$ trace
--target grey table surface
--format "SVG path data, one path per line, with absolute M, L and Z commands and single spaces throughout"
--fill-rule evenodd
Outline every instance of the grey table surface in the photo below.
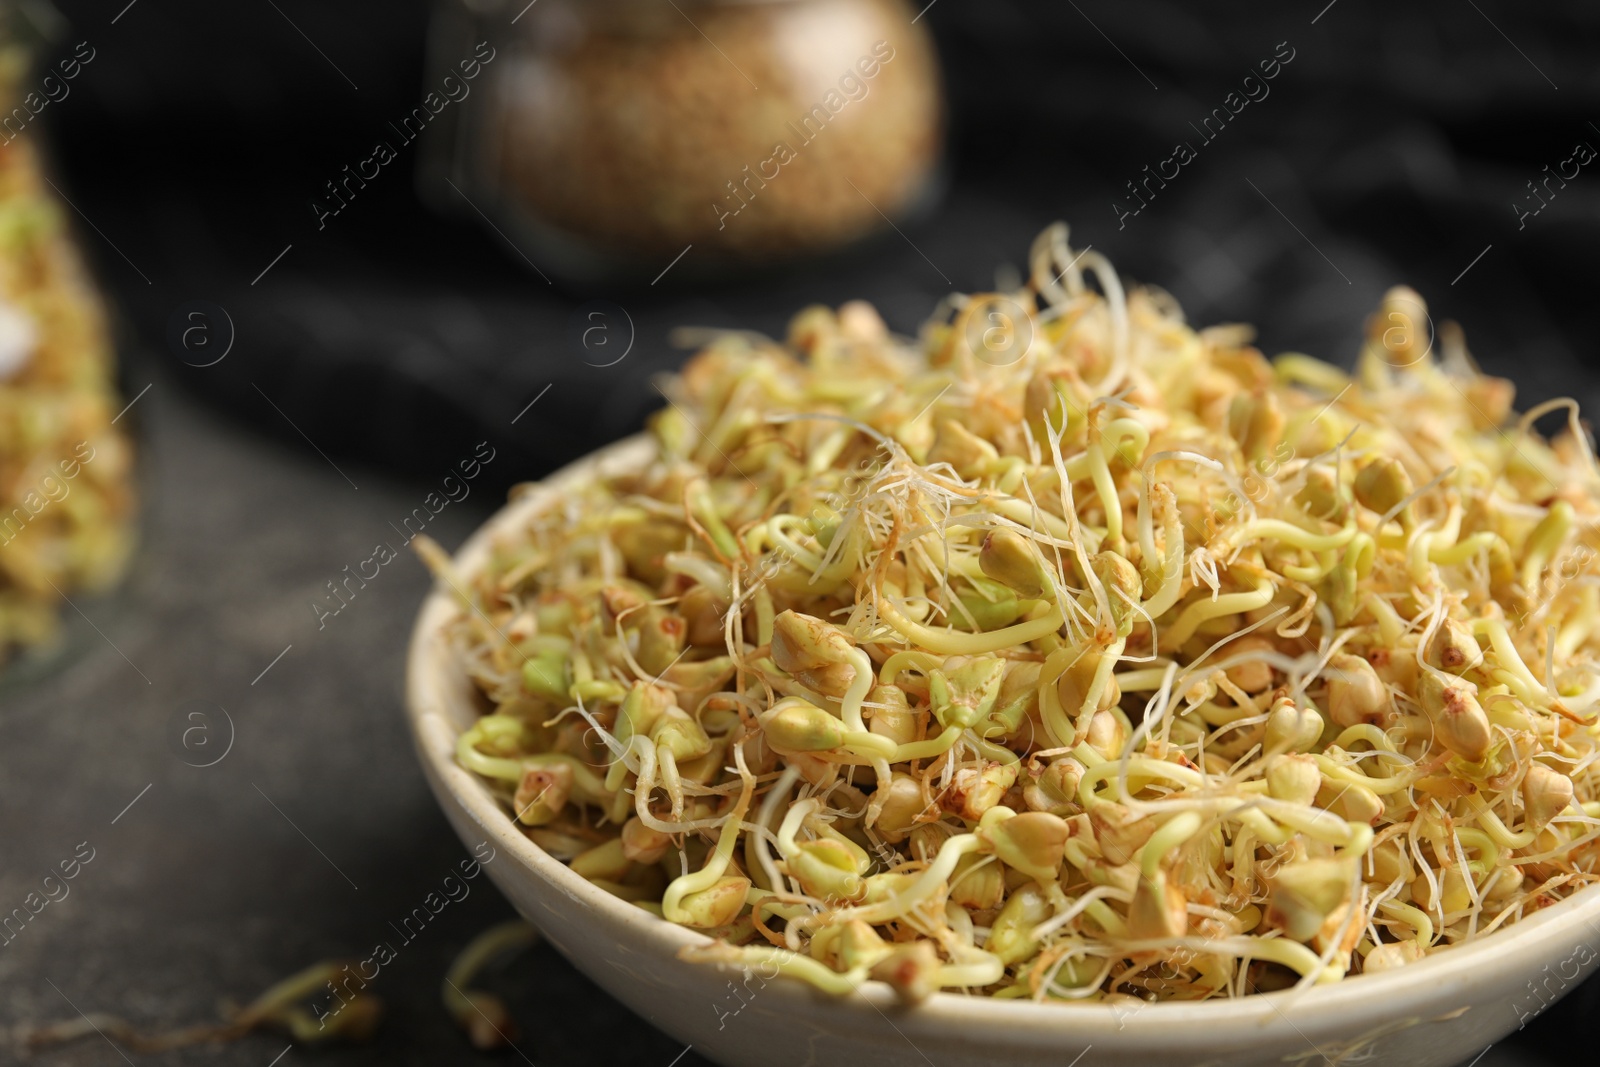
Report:
M 139 403 L 145 459 L 145 544 L 130 584 L 110 600 L 86 601 L 65 664 L 26 685 L 0 683 L 0 911 L 19 906 L 50 869 L 85 843 L 94 850 L 63 900 L 49 904 L 0 951 L 0 1026 L 13 1027 L 106 1012 L 151 1029 L 215 1020 L 222 999 L 243 1001 L 316 959 L 365 955 L 467 855 L 434 804 L 415 761 L 401 712 L 403 664 L 409 627 L 429 581 L 413 558 L 397 559 L 320 629 L 309 604 L 343 568 L 365 558 L 430 489 L 425 473 L 406 485 L 366 468 L 336 468 L 313 448 L 279 449 L 216 418 L 160 376 Z M 373 984 L 388 1010 L 378 1037 L 366 1044 L 304 1050 L 276 1032 L 162 1055 L 141 1055 L 95 1035 L 32 1057 L 49 1065 L 201 1064 L 249 1066 L 482 1063 L 444 1014 L 436 992 L 450 960 L 474 934 L 513 913 L 485 878 L 400 952 Z M 523 1036 L 499 1062 L 697 1067 L 708 1062 L 611 999 L 550 948 L 540 946 L 484 980 L 511 1003 Z M 1477 1060 L 1479 1067 L 1554 1063 L 1593 1012 L 1597 987 L 1592 983 Z M 232 748 L 209 768 L 174 744 L 191 700 L 225 708 L 232 725 Z M 497 503 L 478 493 L 441 511 L 427 531 L 452 549 Z M 0 1062 L 20 1062 L 20 1052 L 0 1042 Z M 773 1065 L 790 1063 L 783 1049 L 774 1049 Z M 219 745 L 228 728 L 215 717 Z

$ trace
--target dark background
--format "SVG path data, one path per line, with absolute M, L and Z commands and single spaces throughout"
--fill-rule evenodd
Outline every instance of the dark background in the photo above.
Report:
M 1129 277 L 1170 289 L 1195 323 L 1254 321 L 1266 351 L 1300 350 L 1349 364 L 1367 316 L 1389 285 L 1410 283 L 1429 301 L 1434 320 L 1459 319 L 1484 369 L 1515 379 L 1521 407 L 1565 393 L 1592 407 L 1600 252 L 1600 178 L 1590 165 L 1520 230 L 1514 205 L 1581 140 L 1600 147 L 1600 7 L 1455 0 L 1392 7 L 1367 0 L 1204 7 L 1159 2 L 939 0 L 924 15 L 942 50 L 950 105 L 949 192 L 932 215 L 829 262 L 691 288 L 548 285 L 476 218 L 434 214 L 417 197 L 412 146 L 320 233 L 309 205 L 326 180 L 367 153 L 375 131 L 421 97 L 428 7 L 420 2 L 62 0 L 73 27 L 58 51 L 86 39 L 97 51 L 64 100 L 37 119 L 85 249 L 120 315 L 126 385 L 146 441 L 147 549 L 128 591 L 89 612 L 98 628 L 53 676 L 0 691 L 0 819 L 8 900 L 85 837 L 107 842 L 71 900 L 50 908 L 0 959 L 9 1024 L 111 1012 L 150 1026 L 197 1021 L 317 958 L 368 951 L 391 917 L 409 911 L 463 852 L 436 811 L 410 756 L 399 709 L 404 636 L 426 580 L 410 560 L 319 632 L 304 603 L 484 438 L 498 450 L 471 498 L 439 519 L 438 537 L 453 547 L 505 489 L 634 429 L 657 401 L 651 378 L 682 361 L 667 335 L 678 324 L 750 327 L 777 335 L 800 306 L 868 297 L 895 329 L 911 333 L 945 291 L 992 288 L 998 267 L 1022 264 L 1032 235 L 1058 217 Z M 546 948 L 494 978 L 525 1025 L 519 1048 L 533 1063 L 667 1063 L 681 1049 L 608 1000 Z M 376 1046 L 290 1054 L 281 1063 L 471 1062 L 433 992 L 454 950 L 510 908 L 484 883 L 377 983 L 393 1010 Z M 1281 41 L 1295 51 L 1284 71 L 1138 215 L 1117 223 L 1125 183 L 1166 156 Z M 175 709 L 195 697 L 227 705 L 239 727 L 238 750 L 206 772 L 183 766 L 167 746 Z M 225 308 L 236 337 L 227 359 L 203 370 L 183 364 L 167 339 L 169 322 L 196 300 Z M 1593 983 L 1480 1062 L 1544 1063 L 1597 1005 Z M 575 309 L 598 298 L 626 309 L 636 342 L 621 364 L 593 368 L 571 330 Z M 269 1035 L 230 1048 L 131 1061 L 266 1064 L 285 1042 Z M 123 1063 L 94 1037 L 41 1062 Z M 153 790 L 113 827 L 107 821 L 149 781 Z M 293 649 L 255 684 L 247 682 L 287 644 Z
M 42 115 L 72 200 L 137 269 L 90 230 L 84 234 L 139 343 L 159 359 L 169 318 L 190 299 L 225 306 L 238 330 L 237 351 L 206 373 L 179 366 L 176 380 L 290 440 L 292 433 L 248 384 L 255 380 L 324 450 L 414 473 L 448 461 L 479 424 L 498 431 L 548 382 L 554 402 L 508 440 L 519 475 L 533 475 L 632 429 L 656 402 L 649 378 L 682 358 L 665 343 L 675 324 L 737 325 L 780 334 L 790 313 L 809 302 L 874 298 L 894 328 L 911 332 L 948 288 L 991 288 L 997 265 L 1023 263 L 1031 236 L 1059 217 L 1132 277 L 1169 288 L 1197 324 L 1244 320 L 1259 324 L 1264 348 L 1347 359 L 1381 291 L 1403 281 L 1421 290 L 1437 318 L 1460 318 L 1486 368 L 1516 371 L 1527 400 L 1588 387 L 1575 370 L 1592 352 L 1600 183 L 1584 172 L 1520 232 L 1512 206 L 1582 138 L 1600 146 L 1595 6 L 1540 5 L 1538 19 L 1512 4 L 1458 0 L 1390 7 L 1360 0 L 1317 1 L 1201 9 L 1179 3 L 938 0 L 924 17 L 938 38 L 949 80 L 953 190 L 938 213 L 908 234 L 939 272 L 892 232 L 855 258 L 720 288 L 617 290 L 547 287 L 505 241 L 469 218 L 443 218 L 420 206 L 411 178 L 414 144 L 320 232 L 309 202 L 421 96 L 428 7 L 420 2 L 233 4 L 140 0 L 111 26 L 120 3 L 62 3 L 97 55 L 66 101 Z M 1119 228 L 1115 200 L 1196 124 L 1285 40 L 1296 58 L 1144 211 Z M 623 304 L 637 327 L 637 345 L 622 365 L 589 368 L 568 327 L 575 307 L 597 296 Z M 293 247 L 254 288 L 249 283 L 289 244 Z

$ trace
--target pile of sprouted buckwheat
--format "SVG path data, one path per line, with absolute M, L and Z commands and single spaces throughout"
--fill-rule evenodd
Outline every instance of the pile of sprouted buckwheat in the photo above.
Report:
M 1454 323 L 1433 331 L 1414 291 L 1388 292 L 1352 374 L 1298 353 L 1265 360 L 1243 326 L 1192 330 L 1165 292 L 1125 289 L 1099 253 L 1073 250 L 1060 224 L 1035 241 L 1029 283 L 1013 292 L 949 297 L 914 342 L 893 336 L 866 304 L 801 311 L 783 344 L 745 333 L 716 334 L 668 389 L 673 402 L 653 419 L 649 461 L 566 488 L 496 546 L 481 572 L 457 575 L 435 547 L 429 560 L 465 600 L 450 634 L 492 709 L 459 738 L 459 762 L 491 782 L 526 835 L 598 887 L 714 939 L 686 956 L 783 973 L 837 993 L 880 978 L 913 1003 L 940 989 L 1035 1000 L 1190 999 L 1237 995 L 1391 969 L 1502 928 L 1594 881 L 1600 813 L 1595 763 L 1600 699 L 1600 502 L 1594 453 L 1570 400 L 1514 415 L 1510 383 L 1479 374 Z M 1531 423 L 1566 406 L 1570 418 L 1549 441 Z

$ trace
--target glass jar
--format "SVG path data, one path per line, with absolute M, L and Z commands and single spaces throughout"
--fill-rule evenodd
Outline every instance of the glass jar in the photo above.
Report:
M 430 47 L 434 81 L 478 67 L 478 81 L 443 131 L 450 144 L 434 157 L 434 196 L 467 200 L 505 224 L 515 242 L 540 266 L 572 277 L 653 274 L 682 253 L 674 272 L 686 278 L 745 264 L 777 261 L 836 250 L 931 203 L 936 187 L 944 121 L 938 67 L 931 39 L 904 0 L 536 0 L 453 0 L 441 11 Z
M 111 316 L 80 255 L 67 208 L 36 143 L 36 116 L 65 93 L 93 52 L 36 65 L 37 53 L 58 19 L 47 6 L 0 1 L 0 235 L 0 695 L 45 676 L 100 640 L 79 604 L 103 619 L 105 602 L 91 598 L 112 593 L 124 580 L 136 542 L 135 448 L 130 428 L 137 414 L 118 424 L 131 404 L 118 392 Z

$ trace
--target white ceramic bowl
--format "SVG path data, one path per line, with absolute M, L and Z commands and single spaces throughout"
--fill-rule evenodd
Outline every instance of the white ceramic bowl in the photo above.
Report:
M 447 590 L 437 590 L 425 601 L 414 630 L 408 666 L 408 715 L 426 777 L 450 821 L 469 848 L 486 839 L 498 851 L 487 872 L 509 899 L 564 955 L 607 991 L 661 1029 L 727 1067 L 864 1064 L 916 1067 L 975 1067 L 1000 1063 L 1061 1067 L 1296 1064 L 1397 1063 L 1415 1067 L 1464 1063 L 1580 983 L 1600 959 L 1600 887 L 1588 889 L 1489 937 L 1394 971 L 1307 990 L 1204 1002 L 1123 1006 L 995 1001 L 941 993 L 915 1009 L 902 1008 L 888 987 L 871 982 L 849 998 L 833 999 L 790 979 L 769 980 L 678 960 L 679 948 L 705 940 L 702 934 L 662 921 L 594 887 L 525 838 L 482 782 L 455 763 L 455 737 L 477 718 L 471 684 L 439 633 L 457 609 Z M 455 562 L 467 574 L 482 564 L 494 536 L 513 530 L 575 480 L 590 477 L 596 468 L 624 469 L 647 461 L 651 444 L 635 436 L 567 467 L 498 513 L 461 550 Z

